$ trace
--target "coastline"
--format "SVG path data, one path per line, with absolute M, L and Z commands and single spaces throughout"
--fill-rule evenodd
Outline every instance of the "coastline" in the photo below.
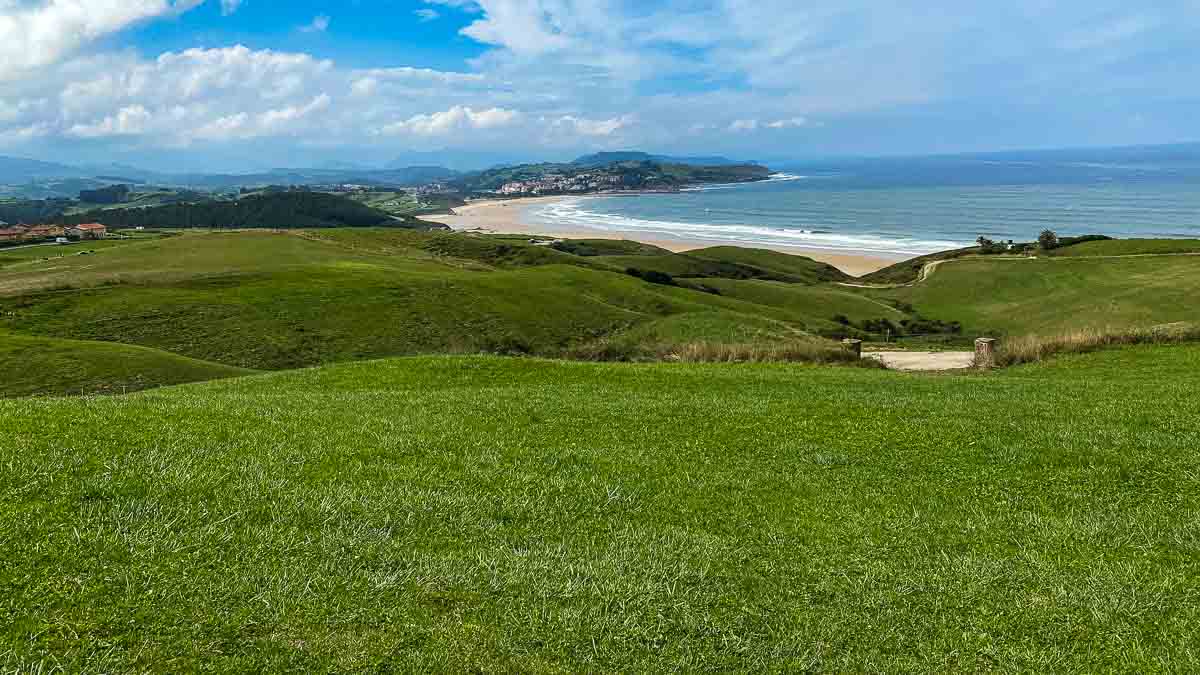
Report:
M 487 200 L 472 202 L 455 209 L 453 214 L 422 216 L 425 220 L 446 225 L 457 231 L 475 231 L 493 234 L 522 234 L 569 239 L 600 239 L 633 240 L 679 253 L 726 244 L 704 239 L 658 235 L 649 237 L 643 232 L 540 225 L 529 221 L 524 215 L 531 206 L 559 202 L 572 197 L 552 196 L 548 197 L 529 197 L 506 200 Z M 861 276 L 889 266 L 914 256 L 899 255 L 892 257 L 870 252 L 832 251 L 825 249 L 764 244 L 755 247 L 806 257 L 829 264 L 853 276 Z

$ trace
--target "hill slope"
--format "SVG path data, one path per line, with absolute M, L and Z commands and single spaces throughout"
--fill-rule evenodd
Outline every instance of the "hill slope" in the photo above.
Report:
M 1200 631 L 1196 560 L 1200 399 L 1194 396 L 1200 348 L 1115 351 L 987 377 L 926 377 L 874 371 L 777 366 L 595 365 L 474 357 L 373 362 L 165 390 L 124 398 L 0 403 L 0 576 L 6 620 L 0 623 L 0 655 L 17 665 L 51 659 L 64 670 L 390 671 L 933 670 L 1195 671 L 1200 665 L 1192 640 Z
M 627 332 L 657 341 L 700 340 L 729 341 L 749 333 L 738 326 L 769 326 L 773 334 L 804 340 L 831 331 L 830 317 L 838 313 L 855 314 L 864 301 L 845 294 L 828 296 L 830 306 L 814 316 L 809 306 L 768 303 L 643 281 L 607 264 L 608 256 L 583 256 L 499 238 L 392 230 L 331 229 L 311 232 L 258 232 L 198 233 L 144 242 L 115 242 L 91 255 L 44 259 L 11 252 L 21 262 L 5 265 L 0 254 L 0 327 L 21 334 L 135 344 L 234 366 L 261 369 L 284 369 L 346 360 L 421 353 L 490 352 L 558 355 L 593 341 L 615 338 Z M 716 271 L 729 267 L 749 276 L 772 274 L 740 263 L 695 259 Z M 778 274 L 820 273 L 824 266 L 799 258 Z M 636 333 L 635 328 L 656 324 L 648 333 Z
M 398 218 L 340 195 L 306 191 L 286 191 L 247 196 L 234 201 L 208 201 L 172 204 L 147 208 L 100 209 L 69 216 L 64 221 L 71 224 L 98 222 L 114 228 L 138 227 L 241 229 L 251 228 L 290 229 L 336 227 L 415 227 L 425 229 L 442 227 L 412 218 Z
M 1200 320 L 1200 312 L 1195 299 L 1200 295 L 1200 256 L 1137 256 L 1125 258 L 1084 258 L 1062 257 L 1030 259 L 970 258 L 943 263 L 926 280 L 914 286 L 868 293 L 874 297 L 910 304 L 925 315 L 960 320 L 969 331 L 1011 334 L 1048 334 L 1084 328 L 1107 328 L 1146 327 L 1165 323 Z
M 149 388 L 248 375 L 254 371 L 191 359 L 156 350 L 127 345 L 38 337 L 30 337 L 0 333 L 0 397 L 39 395 L 65 395 L 131 392 Z

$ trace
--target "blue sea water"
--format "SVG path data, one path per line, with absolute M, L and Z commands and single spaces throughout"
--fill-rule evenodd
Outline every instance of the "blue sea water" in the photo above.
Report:
M 1200 146 L 1172 146 L 1171 152 L 1161 149 L 982 155 L 938 158 L 855 160 L 789 166 L 767 182 L 728 186 L 710 186 L 674 194 L 659 194 L 581 197 L 531 207 L 525 218 L 548 228 L 630 233 L 649 239 L 683 239 L 748 246 L 788 246 L 895 256 L 909 256 L 969 245 L 982 235 L 996 240 L 1032 241 L 1046 228 L 1063 235 L 1102 234 L 1118 237 L 1200 238 Z

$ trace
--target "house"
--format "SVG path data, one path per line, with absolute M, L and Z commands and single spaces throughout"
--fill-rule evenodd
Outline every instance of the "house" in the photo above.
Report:
M 106 238 L 107 232 L 107 227 L 98 223 L 90 223 L 66 227 L 66 233 L 69 237 L 73 237 L 85 240 L 93 240 Z
M 29 227 L 26 232 L 26 238 L 32 240 L 41 240 L 55 238 L 64 236 L 65 232 L 63 226 L 52 225 L 39 225 Z
M 0 243 L 18 242 L 24 240 L 27 231 L 23 228 L 17 227 L 6 228 L 0 229 Z

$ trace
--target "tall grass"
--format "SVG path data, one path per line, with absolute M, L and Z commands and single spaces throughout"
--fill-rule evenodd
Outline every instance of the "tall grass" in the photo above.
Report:
M 1200 326 L 1188 323 L 1173 323 L 1148 328 L 1102 329 L 1090 328 L 1076 330 L 1052 336 L 1028 336 L 1002 341 L 996 355 L 996 365 L 1001 367 L 1040 362 L 1054 355 L 1090 352 L 1112 346 L 1147 344 L 1167 344 L 1200 341 Z
M 729 344 L 703 341 L 678 344 L 641 344 L 610 341 L 601 341 L 572 348 L 562 355 L 566 358 L 574 360 L 609 362 L 619 361 L 634 362 L 727 363 L 782 363 L 789 362 L 823 364 L 842 364 L 881 368 L 882 364 L 873 359 L 863 359 L 838 345 L 796 340 L 776 343 L 751 343 Z

